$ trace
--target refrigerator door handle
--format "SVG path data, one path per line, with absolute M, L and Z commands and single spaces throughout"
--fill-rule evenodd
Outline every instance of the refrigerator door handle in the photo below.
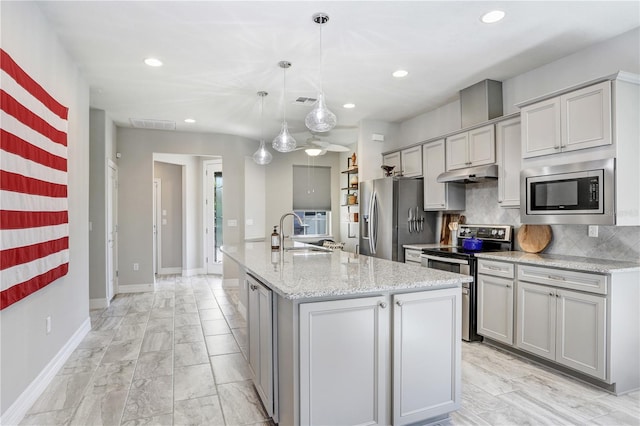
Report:
M 371 210 L 371 214 L 370 225 L 371 227 L 370 234 L 371 254 L 374 255 L 376 254 L 377 245 L 378 217 L 377 194 L 374 190 L 373 192 L 370 206 Z

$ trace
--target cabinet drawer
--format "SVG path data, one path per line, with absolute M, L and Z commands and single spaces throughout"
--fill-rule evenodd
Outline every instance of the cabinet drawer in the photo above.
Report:
M 507 278 L 514 278 L 514 264 L 483 259 L 478 259 L 478 273 Z
M 405 263 L 416 263 L 420 264 L 421 262 L 421 258 L 420 256 L 422 252 L 419 250 L 409 249 L 405 249 Z
M 525 281 L 558 287 L 583 291 L 600 294 L 607 294 L 607 288 L 608 276 L 602 275 L 565 270 L 524 265 L 519 265 L 517 275 L 519 281 Z

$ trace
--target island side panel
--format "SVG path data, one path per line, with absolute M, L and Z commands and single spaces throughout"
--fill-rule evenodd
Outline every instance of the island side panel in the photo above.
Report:
M 276 402 L 278 417 L 277 423 L 287 426 L 299 424 L 299 360 L 298 353 L 299 343 L 298 339 L 299 333 L 299 326 L 298 303 L 281 297 L 274 294 L 275 304 L 276 330 L 278 338 L 276 342 L 277 358 L 277 382 Z

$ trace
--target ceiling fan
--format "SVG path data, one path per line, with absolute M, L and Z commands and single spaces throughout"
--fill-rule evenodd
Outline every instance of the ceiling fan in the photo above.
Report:
M 306 139 L 303 143 L 299 143 L 296 150 L 304 149 L 308 156 L 316 156 L 323 155 L 327 152 L 346 152 L 350 150 L 349 148 L 343 145 L 335 144 L 322 140 L 314 135 Z

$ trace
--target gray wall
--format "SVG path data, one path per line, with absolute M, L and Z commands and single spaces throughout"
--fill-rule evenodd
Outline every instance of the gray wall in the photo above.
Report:
M 272 163 L 265 167 L 266 179 L 266 210 L 264 235 L 266 239 L 271 233 L 274 225 L 279 225 L 280 217 L 286 212 L 293 211 L 292 196 L 293 192 L 292 185 L 293 165 L 314 165 L 331 167 L 331 182 L 332 192 L 331 196 L 332 208 L 332 227 L 331 232 L 335 241 L 340 239 L 340 193 L 339 188 L 341 164 L 339 154 L 334 152 L 328 152 L 324 155 L 316 157 L 308 157 L 303 149 L 289 153 L 283 154 L 275 153 Z M 291 217 L 287 217 L 285 224 L 286 235 L 289 235 L 292 228 Z
M 179 165 L 165 163 L 156 161 L 154 164 L 154 177 L 161 180 L 161 207 L 159 228 L 161 233 L 161 244 L 159 248 L 159 255 L 161 268 L 182 268 L 183 224 L 183 218 L 182 214 L 183 206 L 183 182 L 182 177 L 183 171 L 183 167 Z
M 244 226 L 228 226 L 228 220 L 234 219 L 243 224 L 244 211 L 244 158 L 251 155 L 255 149 L 255 143 L 244 138 L 230 135 L 193 133 L 122 128 L 117 128 L 117 148 L 122 156 L 119 160 L 119 205 L 118 212 L 120 229 L 119 236 L 119 283 L 121 291 L 127 291 L 127 285 L 150 285 L 154 282 L 152 249 L 153 243 L 152 227 L 153 201 L 152 183 L 154 153 L 221 156 L 223 161 L 224 190 L 223 194 L 224 242 L 228 244 L 234 244 L 244 240 Z M 184 222 L 189 223 L 186 232 L 186 240 L 194 242 L 197 247 L 202 247 L 203 241 L 202 220 L 192 220 L 188 217 Z M 203 268 L 202 255 L 188 258 L 197 264 L 186 264 L 187 268 L 194 269 Z M 201 193 L 201 187 L 194 183 L 194 193 Z M 139 263 L 139 271 L 133 271 L 132 263 Z
M 89 141 L 90 145 L 89 212 L 90 228 L 89 269 L 90 276 L 89 283 L 89 292 L 91 300 L 102 301 L 106 298 L 107 277 L 106 264 L 106 212 L 107 206 L 106 191 L 107 167 L 108 159 L 116 162 L 115 149 L 115 126 L 104 110 L 90 109 L 90 120 L 89 124 L 90 132 Z
M 13 57 L 22 68 L 26 71 L 55 98 L 69 108 L 68 129 L 68 180 L 70 265 L 68 274 L 50 285 L 0 312 L 0 410 L 4 415 L 10 407 L 67 343 L 89 318 L 89 235 L 88 230 L 89 214 L 89 86 L 60 43 L 38 8 L 31 2 L 2 2 L 2 12 L 0 18 L 0 33 L 1 47 Z M 45 317 L 50 315 L 52 319 L 52 330 L 50 334 L 45 334 Z

